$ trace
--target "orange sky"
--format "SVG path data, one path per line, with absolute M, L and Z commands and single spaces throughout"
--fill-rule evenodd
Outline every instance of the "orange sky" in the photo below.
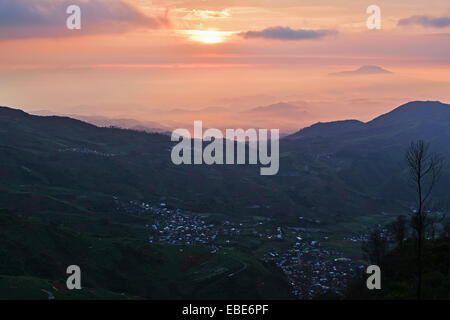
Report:
M 278 127 L 288 132 L 317 121 L 351 118 L 366 120 L 410 100 L 439 100 L 450 103 L 450 3 L 446 0 L 395 0 L 370 2 L 362 0 L 154 0 L 71 0 L 0 0 L 0 104 L 21 108 L 27 111 L 46 110 L 67 114 L 98 115 L 154 121 L 169 127 L 192 126 L 192 120 L 203 120 L 206 125 L 218 127 Z M 82 29 L 69 31 L 65 26 L 67 4 L 79 4 L 82 10 Z M 366 7 L 376 3 L 382 11 L 382 30 L 367 30 Z M 375 65 L 392 73 L 370 74 L 359 72 L 338 73 L 344 71 L 353 71 L 365 65 Z

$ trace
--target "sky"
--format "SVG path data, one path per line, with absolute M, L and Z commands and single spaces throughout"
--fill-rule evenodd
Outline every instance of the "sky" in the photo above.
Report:
M 414 100 L 437 100 L 450 103 L 450 4 L 448 0 L 149 0 L 0 0 L 0 104 L 31 112 L 105 117 L 139 120 L 169 128 L 192 127 L 194 120 L 203 120 L 204 126 L 220 128 L 279 128 L 287 133 L 318 121 L 353 119 L 367 121 L 404 103 Z M 66 8 L 77 4 L 81 10 L 81 30 L 68 30 Z M 381 9 L 381 29 L 369 30 L 365 22 L 372 15 L 366 11 L 373 4 Z

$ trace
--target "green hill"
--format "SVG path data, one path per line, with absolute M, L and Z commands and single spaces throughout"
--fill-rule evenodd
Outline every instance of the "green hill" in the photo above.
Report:
M 57 299 L 126 299 L 131 298 L 168 299 L 290 299 L 290 288 L 283 275 L 278 269 L 258 261 L 233 249 L 225 249 L 213 254 L 210 248 L 201 246 L 186 246 L 152 245 L 135 239 L 97 237 L 73 231 L 53 225 L 48 225 L 26 218 L 22 218 L 3 210 L 0 215 L 0 299 L 48 299 L 48 291 Z M 74 264 L 80 266 L 82 274 L 82 291 L 68 291 L 65 284 L 67 278 L 66 267 Z
M 278 270 L 257 260 L 255 256 L 267 249 L 265 242 L 248 238 L 213 255 L 206 246 L 191 246 L 151 245 L 147 243 L 149 218 L 144 215 L 130 214 L 117 207 L 115 197 L 126 201 L 134 200 L 154 204 L 165 202 L 168 208 L 206 214 L 212 219 L 252 219 L 256 216 L 268 220 L 273 229 L 279 226 L 309 228 L 333 240 L 333 249 L 348 249 L 357 256 L 355 244 L 343 243 L 342 239 L 347 235 L 366 230 L 369 225 L 383 223 L 399 214 L 408 213 L 411 202 L 406 189 L 404 153 L 411 140 L 425 139 L 434 149 L 450 160 L 450 106 L 437 102 L 411 102 L 367 123 L 356 121 L 343 121 L 314 125 L 280 141 L 280 173 L 275 176 L 259 176 L 259 166 L 175 166 L 170 159 L 171 142 L 169 136 L 114 128 L 101 128 L 70 118 L 33 116 L 19 110 L 0 106 L 0 207 L 15 211 L 21 218 L 2 212 L 2 229 L 0 247 L 0 273 L 3 277 L 1 288 L 28 288 L 33 297 L 40 296 L 51 286 L 57 287 L 64 283 L 65 269 L 75 258 L 85 272 L 86 297 L 193 298 L 278 298 L 290 296 L 285 278 Z M 448 166 L 435 190 L 437 201 L 447 201 L 450 182 Z M 243 265 L 248 266 L 236 276 L 226 277 L 242 269 Z M 61 298 L 67 297 L 66 292 L 60 291 Z
M 407 210 L 408 194 L 404 192 L 405 180 L 404 152 L 411 140 L 423 139 L 431 142 L 432 148 L 450 159 L 450 106 L 437 102 L 412 102 L 367 123 L 348 121 L 318 124 L 280 141 L 280 173 L 275 176 L 259 176 L 259 166 L 174 166 L 170 159 L 170 149 L 173 144 L 168 136 L 113 128 L 101 128 L 70 118 L 33 116 L 19 110 L 0 108 L 0 183 L 0 202 L 3 207 L 19 211 L 23 214 L 38 216 L 46 221 L 84 227 L 89 231 L 99 231 L 100 226 L 94 227 L 94 220 L 107 219 L 114 206 L 111 196 L 118 196 L 125 199 L 155 202 L 162 201 L 173 207 L 200 212 L 216 212 L 231 216 L 255 215 L 254 205 L 259 205 L 258 215 L 270 216 L 284 223 L 295 223 L 300 215 L 321 220 L 329 226 L 351 222 L 360 216 L 377 216 L 381 211 L 399 213 Z M 437 189 L 439 198 L 448 197 L 446 191 L 450 185 L 450 173 L 446 171 Z

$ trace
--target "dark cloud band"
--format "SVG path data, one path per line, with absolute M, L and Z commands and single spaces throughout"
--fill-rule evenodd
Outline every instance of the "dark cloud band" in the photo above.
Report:
M 411 17 L 399 20 L 398 24 L 399 26 L 416 25 L 420 25 L 425 27 L 442 28 L 449 27 L 450 25 L 450 17 L 440 17 L 420 16 L 413 16 Z
M 268 28 L 258 31 L 250 31 L 244 32 L 239 35 L 247 39 L 258 38 L 270 39 L 285 40 L 297 40 L 316 39 L 324 37 L 330 35 L 337 34 L 337 32 L 333 30 L 314 30 L 296 29 L 292 29 L 288 27 L 272 27 Z

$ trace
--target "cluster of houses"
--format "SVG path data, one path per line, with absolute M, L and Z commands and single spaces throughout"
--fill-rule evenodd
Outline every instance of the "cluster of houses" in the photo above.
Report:
M 344 237 L 343 240 L 357 243 L 358 242 L 364 242 L 368 240 L 369 236 L 368 234 L 362 233 L 361 234 L 357 234 Z
M 310 299 L 326 292 L 331 292 L 341 295 L 349 280 L 353 278 L 357 270 L 365 267 L 350 259 L 343 257 L 341 253 L 335 251 L 322 248 L 320 242 L 309 237 L 303 238 L 297 232 L 302 231 L 311 231 L 312 229 L 290 227 L 284 230 L 280 227 L 274 227 L 270 232 L 263 222 L 249 223 L 224 221 L 214 224 L 208 223 L 203 216 L 179 209 L 170 209 L 163 202 L 156 205 L 135 201 L 123 202 L 115 197 L 116 207 L 122 211 L 137 214 L 145 214 L 151 216 L 150 222 L 146 227 L 149 233 L 148 242 L 153 243 L 162 243 L 176 245 L 187 245 L 202 244 L 209 245 L 213 248 L 212 253 L 216 253 L 222 245 L 233 245 L 233 241 L 239 241 L 240 237 L 250 235 L 257 238 L 272 241 L 285 241 L 289 235 L 283 232 L 289 230 L 296 235 L 294 245 L 287 250 L 273 249 L 266 253 L 266 260 L 274 261 L 284 272 L 292 285 L 294 295 L 300 299 Z M 364 235 L 347 238 L 351 241 L 362 241 Z M 323 240 L 329 240 L 325 236 Z
M 60 149 L 57 151 L 62 152 L 72 152 L 79 153 L 92 154 L 104 157 L 114 157 L 118 155 L 110 153 L 105 153 L 94 150 L 87 148 L 83 147 L 81 148 L 74 148 Z
M 319 241 L 300 241 L 286 251 L 282 253 L 269 252 L 269 258 L 274 261 L 284 271 L 292 286 L 294 295 L 300 299 L 311 299 L 325 293 L 332 293 L 336 295 L 342 295 L 348 283 L 354 276 L 356 271 L 365 267 L 348 258 L 340 257 L 340 253 L 333 250 L 321 249 Z M 332 258 L 337 256 L 339 258 Z
M 193 214 L 189 212 L 185 212 L 180 209 L 168 209 L 166 203 L 162 202 L 156 205 L 144 202 L 134 201 L 123 202 L 118 197 L 114 197 L 115 204 L 117 209 L 129 213 L 141 215 L 144 214 L 150 215 L 152 223 L 145 226 L 149 232 L 149 243 L 156 243 L 179 244 L 187 245 L 196 244 L 208 244 L 215 240 L 218 234 L 217 230 L 213 224 L 208 224 L 198 215 Z
M 208 244 L 212 242 L 216 239 L 218 232 L 214 225 L 215 224 L 208 224 L 202 219 L 196 215 L 183 214 L 181 210 L 169 210 L 165 208 L 161 208 L 153 211 L 155 218 L 151 226 L 148 226 L 150 231 L 149 242 L 153 243 L 153 242 L 173 244 L 182 244 L 186 245 L 197 244 Z

